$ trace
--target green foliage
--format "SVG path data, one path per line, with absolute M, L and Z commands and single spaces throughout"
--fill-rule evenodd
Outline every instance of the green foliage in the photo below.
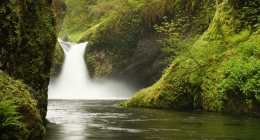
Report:
M 207 71 L 206 77 L 203 78 L 202 91 L 203 89 L 203 106 L 205 110 L 218 111 L 223 112 L 246 113 L 256 113 L 257 107 L 259 100 L 259 91 L 258 93 L 259 85 L 259 73 L 258 75 L 259 67 L 259 42 L 258 44 L 255 39 L 253 42 L 249 41 L 245 41 L 241 43 L 234 49 L 226 51 L 223 55 L 224 59 L 210 67 Z M 255 35 L 251 35 L 249 39 L 257 37 Z
M 172 20 L 169 22 L 167 21 L 167 17 L 165 16 L 161 26 L 156 25 L 158 24 L 153 25 L 157 32 L 162 33 L 164 33 L 167 37 L 158 40 L 163 46 L 162 50 L 163 52 L 167 52 L 169 55 L 169 56 L 165 58 L 164 64 L 168 65 L 172 63 L 173 61 L 177 56 L 185 51 L 187 51 L 190 46 L 191 46 L 191 42 L 190 42 L 184 38 L 182 34 L 180 33 L 178 28 L 178 24 Z
M 121 104 L 127 106 L 150 107 L 177 108 L 201 108 L 207 111 L 229 112 L 242 113 L 259 112 L 259 80 L 259 76 L 258 72 L 259 68 L 259 30 L 259 1 L 246 0 L 246 1 L 223 0 L 219 1 L 207 0 L 200 1 L 192 0 L 147 0 L 143 1 L 137 0 L 120 1 L 116 0 L 100 0 L 98 1 L 90 1 L 74 2 L 85 6 L 86 8 L 80 12 L 72 11 L 76 14 L 81 15 L 74 20 L 81 24 L 74 27 L 65 22 L 68 30 L 76 41 L 82 35 L 81 41 L 89 40 L 87 51 L 87 61 L 91 75 L 109 75 L 109 73 L 114 72 L 129 58 L 134 51 L 138 38 L 137 36 L 144 35 L 146 31 L 156 23 L 154 27 L 162 36 L 159 41 L 164 46 L 162 50 L 170 55 L 166 60 L 167 65 L 169 65 L 161 79 L 152 86 L 141 90 L 134 95 L 136 96 Z M 168 16 L 169 20 L 163 19 L 164 16 Z M 163 23 L 157 24 L 162 21 Z
M 121 103 L 121 105 L 126 106 L 146 107 L 159 108 L 192 108 L 193 104 L 192 99 L 193 99 L 193 95 L 188 93 L 189 92 L 186 85 L 187 85 L 188 80 L 186 76 L 185 77 L 186 72 L 180 73 L 174 73 L 177 71 L 181 68 L 178 63 L 173 63 L 166 71 L 162 78 L 151 87 L 146 88 L 139 91 L 129 100 L 125 102 Z M 174 75 L 174 74 L 178 74 L 179 75 Z
M 169 41 L 184 47 L 189 41 L 190 43 L 195 33 L 195 30 L 201 33 L 206 29 L 209 23 L 204 22 L 205 13 L 201 13 L 201 8 L 195 8 L 195 1 L 191 0 L 187 1 L 157 0 L 147 0 L 143 1 L 133 0 L 124 1 L 118 0 L 100 0 L 95 2 L 91 1 L 79 1 L 75 2 L 70 0 L 67 0 L 68 10 L 60 35 L 67 33 L 72 41 L 78 42 L 89 41 L 87 49 L 87 63 L 90 74 L 95 76 L 100 74 L 103 75 L 107 75 L 113 71 L 114 72 L 124 64 L 134 51 L 138 40 L 143 38 L 153 30 L 149 27 L 152 27 L 154 23 L 163 20 L 163 16 L 167 15 L 172 16 L 170 19 L 175 19 L 174 23 L 178 31 L 183 30 L 178 37 L 172 38 Z M 172 48 L 177 47 L 175 46 L 165 47 L 165 51 L 176 54 L 175 53 Z M 187 15 L 187 13 L 199 13 L 201 18 L 196 18 L 195 14 L 191 16 Z M 176 55 L 170 55 L 167 65 Z M 188 35 L 184 34 L 191 30 L 193 33 Z M 195 27 L 189 26 L 194 23 L 197 23 Z M 99 56 L 104 53 L 105 57 L 100 58 Z M 180 41 L 185 37 L 189 38 L 184 41 Z M 107 67 L 107 71 L 103 71 L 105 66 Z M 175 4 L 179 6 L 178 8 L 174 8 Z M 199 20 L 201 22 L 195 22 L 195 20 Z M 85 8 L 81 8 L 83 4 Z M 186 4 L 188 8 L 186 12 Z M 180 25 L 185 24 L 185 27 Z M 174 16 L 173 13 L 177 13 Z
M 260 101 L 259 95 L 259 71 L 258 73 L 260 64 L 258 60 L 253 58 L 250 59 L 245 61 L 246 60 L 237 59 L 233 58 L 228 62 L 226 70 L 222 81 L 219 86 L 221 87 L 220 91 L 226 93 L 231 92 L 237 94 L 245 94 L 247 97 L 252 98 L 256 98 L 257 101 Z
M 120 8 L 122 10 L 116 9 L 110 9 L 110 15 L 102 22 L 91 31 L 92 32 L 90 36 L 88 45 L 87 50 L 88 55 L 87 56 L 87 63 L 89 71 L 92 76 L 102 76 L 104 77 L 109 74 L 112 70 L 112 68 L 115 69 L 121 66 L 121 65 L 130 55 L 134 50 L 133 46 L 137 45 L 137 36 L 143 31 L 142 26 L 143 22 L 141 14 L 135 13 L 129 13 L 129 8 L 126 2 L 119 2 L 122 4 Z
M 260 52 L 259 47 L 260 43 L 259 38 L 260 31 L 252 28 L 240 29 L 240 33 L 237 33 L 237 28 L 233 26 L 238 22 L 234 18 L 236 13 L 239 9 L 234 10 L 228 0 L 224 0 L 214 4 L 216 4 L 216 10 L 210 26 L 188 50 L 178 55 L 166 70 L 161 79 L 152 86 L 141 90 L 135 94 L 133 98 L 121 104 L 127 106 L 153 107 L 182 108 L 202 108 L 203 110 L 210 111 L 238 113 L 246 113 L 259 114 L 259 104 L 260 100 L 259 87 Z M 156 26 L 157 30 L 165 32 L 171 30 L 164 28 L 171 25 L 165 22 L 163 27 Z M 165 104 L 162 104 L 163 100 Z M 166 39 L 166 41 L 171 42 Z
M 195 42 L 202 33 L 208 28 L 209 24 L 212 19 L 214 15 L 215 10 L 216 10 L 213 2 L 209 0 L 205 1 L 202 3 L 193 0 L 185 1 L 180 0 L 178 1 L 174 1 L 174 6 L 173 14 L 169 17 L 164 16 L 164 21 L 159 25 L 155 24 L 154 28 L 160 33 L 162 33 L 161 37 L 158 41 L 163 44 L 162 51 L 167 52 L 170 56 L 166 58 L 164 63 L 168 65 L 172 63 L 175 58 L 180 55 L 184 55 L 192 59 L 200 66 L 201 65 L 198 59 L 201 59 L 201 54 L 193 55 L 198 52 L 198 49 L 202 51 L 204 44 L 198 44 L 195 46 L 201 46 L 200 48 L 196 48 L 189 50 L 189 49 Z M 222 28 L 220 26 L 214 30 Z M 204 52 L 208 51 L 206 47 Z M 169 22 L 168 19 L 172 19 Z
M 43 127 L 43 123 L 38 109 L 37 108 L 37 103 L 32 97 L 38 96 L 37 92 L 36 92 L 29 87 L 27 86 L 21 81 L 14 80 L 10 77 L 5 74 L 1 71 L 0 72 L 0 108 L 0 116 L 5 115 L 6 117 L 5 118 L 1 118 L 0 121 L 8 119 L 6 122 L 5 126 L 0 132 L 1 135 L 0 138 L 5 140 L 6 139 L 35 139 L 39 137 L 43 137 L 45 134 L 45 128 Z M 11 120 L 7 118 L 9 116 L 10 118 L 13 114 L 13 116 Z M 15 122 L 15 125 L 11 124 Z M 9 124 L 10 122 L 10 125 L 6 125 Z
M 9 131 L 13 131 L 10 129 L 14 129 L 16 127 L 23 127 L 24 125 L 23 121 L 22 123 L 21 121 L 22 115 L 17 112 L 16 111 L 18 106 L 14 105 L 13 101 L 11 100 L 5 100 L 0 102 L 0 131 L 1 135 L 9 129 Z
M 120 16 L 127 10 L 129 9 L 125 7 L 125 5 L 126 1 L 114 0 L 100 0 L 96 1 L 90 0 L 80 0 L 76 1 L 72 0 L 64 0 L 67 4 L 67 13 L 64 19 L 63 25 L 61 30 L 58 36 L 62 36 L 67 33 L 69 37 L 69 41 L 76 42 L 80 41 L 83 36 L 85 36 L 87 30 L 91 29 L 91 27 L 92 27 L 99 24 L 105 20 L 112 16 L 116 16 L 116 15 Z
M 238 32 L 242 30 L 246 29 L 254 31 L 258 29 L 260 20 L 260 7 L 259 9 L 260 1 L 258 0 L 247 0 L 243 1 L 238 1 L 234 3 L 237 3 L 235 7 L 237 10 L 236 9 L 236 14 L 235 18 L 237 19 L 236 23 L 236 27 L 235 27 Z
M 259 45 L 251 42 L 244 42 L 239 45 L 238 55 L 237 55 L 230 59 L 224 68 L 224 72 L 225 72 L 219 85 L 219 89 L 221 93 L 230 93 L 241 94 L 245 96 L 247 101 L 248 100 L 255 100 L 260 103 L 260 93 L 259 89 L 260 87 L 259 83 L 260 75 L 259 71 L 260 67 L 259 58 L 259 51 L 260 53 Z M 252 104 L 249 105 L 252 106 Z
M 55 42 L 56 42 L 56 31 L 54 17 L 53 13 L 50 7 L 49 1 L 43 0 L 34 1 L 30 0 L 2 0 L 0 7 L 0 16 L 1 20 L 0 25 L 0 34 L 1 38 L 0 43 L 0 52 L 1 70 L 2 70 L 13 78 L 8 77 L 0 70 L 0 101 L 12 100 L 15 105 L 18 106 L 17 111 L 23 116 L 20 121 L 22 121 L 26 126 L 10 131 L 8 130 L 1 139 L 35 139 L 44 135 L 45 135 L 45 131 L 41 117 L 45 117 L 47 109 L 47 88 L 49 81 L 50 71 Z M 20 79 L 20 81 L 16 81 L 12 79 Z M 25 86 L 26 83 L 29 86 Z
M 242 42 L 246 41 L 249 37 L 250 35 L 250 31 L 248 30 L 244 30 L 240 32 L 240 33 L 233 36 L 229 37 L 228 41 L 233 45 L 237 45 Z
M 143 1 L 135 0 L 130 0 L 127 2 L 132 5 L 133 9 L 133 10 L 137 11 L 143 15 L 144 20 L 149 27 L 151 27 L 153 23 L 154 24 L 157 19 L 159 19 L 163 18 L 164 14 L 168 12 L 170 13 L 173 11 L 174 5 L 174 0 L 147 0 Z

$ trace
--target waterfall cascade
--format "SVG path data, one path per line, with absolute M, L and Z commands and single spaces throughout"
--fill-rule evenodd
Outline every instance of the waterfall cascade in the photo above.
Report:
M 124 99 L 129 98 L 133 95 L 134 91 L 124 83 L 110 80 L 99 82 L 94 81 L 90 79 L 85 61 L 84 56 L 87 42 L 78 44 L 69 42 L 64 42 L 59 39 L 59 43 L 62 47 L 65 54 L 65 59 L 62 68 L 61 73 L 57 76 L 52 76 L 50 79 L 48 94 L 49 99 L 107 99 Z

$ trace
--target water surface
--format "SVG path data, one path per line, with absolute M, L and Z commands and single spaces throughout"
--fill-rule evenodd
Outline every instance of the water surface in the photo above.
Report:
M 217 113 L 213 113 L 196 111 L 161 109 L 129 108 L 121 107 L 117 106 L 118 100 L 49 100 L 46 127 L 47 134 L 46 139 L 49 140 L 144 140 L 146 139 L 157 140 L 218 140 L 222 139 L 229 140 L 250 140 L 260 139 L 260 119 L 256 117 L 246 116 L 230 116 Z

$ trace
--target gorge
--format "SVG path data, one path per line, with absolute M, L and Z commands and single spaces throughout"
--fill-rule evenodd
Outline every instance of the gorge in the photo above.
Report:
M 57 138 L 66 139 L 70 136 L 76 139 L 112 139 L 125 137 L 147 139 L 151 138 L 166 139 L 176 138 L 185 139 L 249 139 L 260 138 L 257 132 L 260 112 L 260 87 L 259 83 L 260 75 L 260 0 L 142 0 L 45 0 L 1 0 L 0 4 L 0 102 L 0 139 L 6 140 L 13 139 L 45 139 L 47 131 L 47 139 Z M 68 34 L 68 40 L 73 46 L 66 55 L 56 41 L 64 34 Z M 72 62 L 68 59 L 76 46 L 82 49 L 77 59 Z M 132 89 L 127 87 L 134 82 L 139 87 Z M 121 89 L 122 80 L 128 80 L 125 88 Z M 117 82 L 106 81 L 112 77 L 121 81 Z M 56 135 L 50 132 L 61 132 Z M 79 76 L 76 80 L 69 80 Z M 65 137 L 58 137 L 61 133 Z M 108 135 L 99 135 L 104 133 Z

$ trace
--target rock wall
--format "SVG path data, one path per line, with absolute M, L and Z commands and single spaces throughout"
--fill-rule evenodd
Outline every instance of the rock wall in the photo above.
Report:
M 161 76 L 163 68 L 166 67 L 161 63 L 168 54 L 161 51 L 162 45 L 157 41 L 159 37 L 159 34 L 154 31 L 148 33 L 142 38 L 139 39 L 137 43 L 136 48 L 134 51 L 132 56 L 128 58 L 126 62 L 123 66 L 123 67 L 117 70 L 115 75 L 124 79 L 124 80 L 131 79 L 135 82 L 136 85 L 139 85 L 139 87 L 146 87 L 151 85 L 157 81 Z
M 57 31 L 55 27 L 55 22 L 53 13 L 50 7 L 52 0 L 41 0 L 37 1 L 25 0 L 1 0 L 0 15 L 1 20 L 0 25 L 0 69 L 13 78 L 22 80 L 26 84 L 32 87 L 36 92 L 31 96 L 37 100 L 37 106 L 40 111 L 40 113 L 43 118 L 46 116 L 47 106 L 47 93 L 51 67 L 54 48 L 56 41 L 56 35 Z
M 59 33 L 60 29 L 61 30 L 63 22 L 63 20 L 65 17 L 67 11 L 67 7 L 66 3 L 62 0 L 53 0 L 51 6 L 52 10 L 53 9 L 56 21 L 56 27 Z M 63 62 L 65 57 L 63 51 L 58 42 L 57 42 L 55 46 L 54 56 L 53 57 L 51 73 L 53 75 L 58 75 L 62 67 Z
M 60 31 L 62 26 L 63 20 L 66 14 L 67 6 L 65 2 L 63 1 L 65 0 L 52 0 L 51 7 L 53 10 L 55 15 L 56 23 L 57 30 Z
M 102 77 L 118 77 L 125 80 L 130 79 L 140 87 L 146 87 L 151 85 L 157 81 L 161 77 L 163 69 L 167 66 L 163 63 L 165 59 L 169 54 L 161 51 L 163 45 L 157 41 L 167 36 L 162 33 L 158 33 L 153 26 L 155 24 L 160 24 L 164 21 L 163 17 L 167 16 L 169 21 L 174 20 L 179 27 L 178 31 L 187 39 L 187 41 L 194 39 L 196 35 L 202 34 L 207 28 L 211 19 L 207 20 L 206 16 L 210 17 L 205 10 L 203 6 L 194 8 L 190 2 L 182 1 L 175 2 L 167 0 L 158 1 L 149 2 L 148 1 L 143 3 L 136 1 L 127 2 L 123 3 L 121 8 L 125 6 L 127 10 L 119 12 L 106 20 L 100 23 L 94 28 L 89 29 L 83 39 L 90 41 L 87 48 L 87 64 L 91 76 L 99 78 Z M 202 3 L 196 2 L 196 5 L 202 5 Z M 212 11 L 213 8 L 208 8 L 207 11 Z M 156 9 L 157 11 L 151 12 Z

